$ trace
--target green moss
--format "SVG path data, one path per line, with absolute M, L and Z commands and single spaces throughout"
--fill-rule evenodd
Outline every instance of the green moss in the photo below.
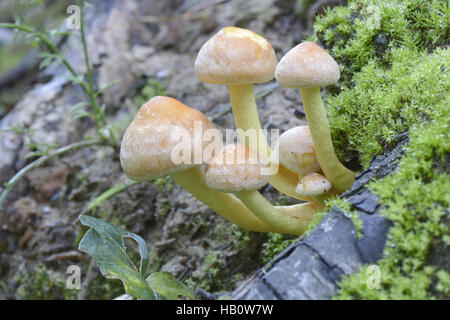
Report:
M 330 198 L 325 201 L 326 208 L 329 210 L 334 207 L 338 208 L 347 214 L 351 219 L 353 223 L 355 228 L 356 233 L 355 235 L 357 239 L 362 238 L 363 234 L 362 233 L 363 226 L 363 222 L 359 217 L 358 213 L 354 210 L 352 208 L 351 204 L 345 200 L 340 198 L 336 196 Z M 321 222 L 321 218 L 318 222 L 316 219 L 316 223 Z M 311 228 L 313 227 L 312 225 Z
M 263 251 L 261 252 L 263 264 L 266 264 L 287 248 L 290 244 L 296 240 L 297 236 L 288 235 L 284 235 L 276 233 L 268 233 L 268 239 L 263 245 Z
M 137 95 L 133 99 L 136 106 L 140 107 L 144 104 L 150 99 L 155 96 L 165 96 L 165 91 L 164 87 L 161 83 L 154 79 L 150 78 Z
M 114 280 L 108 279 L 100 275 L 91 281 L 86 299 L 89 300 L 111 300 L 123 294 L 124 294 L 123 283 L 119 280 Z
M 13 281 L 15 285 L 15 298 L 21 300 L 50 300 L 75 299 L 79 290 L 66 289 L 66 281 L 59 275 L 50 271 L 43 265 L 39 265 L 32 267 L 28 267 L 24 264 L 21 264 L 18 269 L 14 277 Z
M 380 202 L 386 206 L 382 214 L 395 223 L 389 232 L 383 258 L 378 262 L 381 272 L 381 287 L 378 291 L 367 288 L 366 266 L 361 273 L 344 278 L 338 298 L 387 299 L 425 299 L 434 297 L 430 293 L 432 281 L 432 275 L 436 273 L 438 277 L 438 283 L 435 290 L 442 292 L 448 299 L 448 273 L 443 269 L 438 270 L 429 264 L 429 254 L 435 240 L 444 241 L 444 237 L 449 235 L 448 215 L 450 182 L 450 176 L 448 172 L 448 156 L 450 149 L 448 123 L 450 98 L 434 107 L 434 112 L 429 123 L 417 125 L 410 130 L 410 141 L 406 155 L 400 162 L 397 171 L 385 179 L 371 183 L 369 186 L 372 191 L 380 196 Z
M 450 90 L 450 78 L 447 70 L 450 65 L 450 51 L 446 49 L 437 49 L 431 54 L 414 51 L 404 48 L 398 48 L 391 51 L 391 67 L 387 69 L 383 68 L 374 60 L 369 61 L 354 78 L 355 87 L 343 89 L 339 95 L 327 97 L 328 113 L 332 129 L 333 140 L 340 156 L 350 153 L 356 153 L 363 167 L 367 167 L 373 157 L 379 154 L 392 143 L 396 135 L 406 131 L 416 122 L 428 120 L 434 111 L 433 106 L 442 101 Z
M 157 187 L 159 192 L 162 192 L 164 189 L 168 191 L 171 191 L 173 187 L 173 179 L 170 177 L 172 176 L 165 176 L 167 177 L 159 178 L 153 181 L 153 184 Z
M 396 135 L 405 131 L 418 120 L 426 120 L 432 111 L 431 106 L 442 100 L 450 89 L 450 77 L 447 76 L 450 57 L 448 50 L 436 50 L 449 44 L 450 22 L 448 18 L 450 13 L 447 1 L 437 0 L 424 2 L 419 0 L 399 1 L 395 0 L 383 1 L 351 1 L 348 7 L 338 7 L 319 18 L 315 26 L 316 33 L 313 39 L 329 50 L 341 67 L 341 82 L 339 88 L 330 87 L 326 102 L 328 115 L 331 123 L 333 140 L 340 158 L 356 154 L 360 163 L 365 167 L 369 164 L 374 155 L 378 155 L 390 144 Z
M 442 266 L 431 261 L 430 255 L 437 244 L 443 244 L 448 248 L 450 238 L 448 216 L 450 182 L 448 168 L 450 146 L 449 133 L 450 78 L 448 74 L 450 63 L 449 36 L 450 32 L 449 7 L 446 0 L 421 1 L 417 0 L 392 0 L 382 1 L 358 0 L 349 2 L 348 7 L 337 7 L 318 18 L 312 39 L 327 49 L 338 62 L 341 69 L 341 79 L 338 87 L 327 88 L 326 105 L 334 142 L 339 157 L 344 160 L 351 159 L 360 163 L 363 168 L 367 168 L 373 158 L 395 144 L 397 135 L 408 130 L 410 139 L 404 158 L 400 160 L 398 170 L 385 179 L 371 182 L 368 186 L 372 192 L 378 195 L 383 206 L 382 214 L 394 223 L 390 230 L 383 258 L 378 263 L 380 274 L 380 289 L 369 289 L 367 282 L 371 275 L 371 266 L 364 266 L 360 273 L 344 277 L 337 299 L 420 299 L 449 297 L 448 286 L 449 281 L 448 266 Z M 327 207 L 335 205 L 352 215 L 351 208 L 342 200 L 331 199 Z M 356 228 L 362 228 L 358 221 L 354 220 Z
M 391 61 L 390 51 L 397 48 L 406 48 L 414 51 L 418 47 L 430 52 L 437 47 L 450 44 L 449 36 L 450 30 L 450 24 L 448 18 L 450 12 L 447 0 L 433 0 L 429 1 L 417 0 L 359 0 L 357 1 L 350 1 L 347 7 L 336 7 L 332 11 L 328 10 L 326 15 L 318 17 L 314 27 L 315 33 L 314 40 L 318 41 L 320 45 L 329 50 L 341 67 L 343 85 L 347 87 L 353 87 L 353 75 L 361 70 L 370 60 L 376 60 L 380 65 L 389 66 Z

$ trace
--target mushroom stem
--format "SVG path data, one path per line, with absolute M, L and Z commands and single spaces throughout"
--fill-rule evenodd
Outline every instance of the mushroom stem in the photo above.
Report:
M 236 195 L 257 217 L 274 227 L 278 233 L 284 233 L 300 235 L 305 231 L 307 226 L 311 220 L 314 213 L 318 208 L 315 204 L 309 203 L 294 206 L 288 210 L 286 208 L 278 210 L 257 191 L 253 190 L 251 191 L 247 191 L 237 192 Z M 295 210 L 295 216 L 303 218 L 293 217 Z
M 324 207 L 323 205 L 319 205 L 314 203 L 309 202 L 307 203 L 303 203 L 294 205 L 284 206 L 276 206 L 275 208 L 280 212 L 285 215 L 292 217 L 296 219 L 301 223 L 303 224 L 303 232 L 305 231 L 312 220 L 315 213 L 319 210 L 323 209 Z
M 252 84 L 244 84 L 240 85 L 228 85 L 234 119 L 237 127 L 245 132 L 249 129 L 254 129 L 257 133 L 257 149 L 256 151 L 265 158 L 270 158 L 271 150 L 261 129 L 254 93 L 253 86 Z M 298 183 L 298 179 L 296 175 L 280 164 L 279 167 L 278 172 L 270 177 L 269 181 L 272 186 L 281 192 L 296 199 L 306 201 L 318 201 L 311 197 L 303 197 L 296 194 L 295 189 Z M 243 144 L 250 147 L 244 136 L 240 135 L 240 140 Z
M 319 200 L 314 197 L 307 197 L 298 195 L 295 191 L 297 185 L 299 180 L 298 176 L 285 167 L 280 163 L 277 174 L 270 176 L 269 183 L 276 188 L 276 189 L 290 197 L 295 198 L 299 200 L 313 202 L 319 204 L 323 203 L 323 200 Z
M 253 150 L 265 157 L 270 156 L 271 150 L 261 129 L 254 93 L 253 86 L 252 84 L 243 84 L 239 85 L 229 85 L 230 98 L 233 114 L 237 128 L 241 129 L 245 131 L 252 129 L 257 132 L 257 150 Z M 245 141 L 245 137 L 241 135 L 240 138 L 242 143 L 254 149 L 254 146 L 249 146 L 247 141 Z
M 263 222 L 258 218 L 240 201 L 235 197 L 233 195 L 216 191 L 210 188 L 206 185 L 203 171 L 198 167 L 196 166 L 189 169 L 171 175 L 174 181 L 195 197 L 224 218 L 241 227 L 252 231 L 265 232 L 279 232 L 276 229 Z
M 310 129 L 312 138 L 315 148 L 316 155 L 321 168 L 326 177 L 338 191 L 342 192 L 350 188 L 354 181 L 356 174 L 341 164 L 335 153 L 331 137 L 330 129 L 326 115 L 324 106 L 322 102 L 321 92 L 319 87 L 314 87 L 312 88 L 300 88 L 307 121 Z

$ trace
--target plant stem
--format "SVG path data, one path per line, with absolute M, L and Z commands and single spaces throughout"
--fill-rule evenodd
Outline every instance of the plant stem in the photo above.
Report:
M 101 122 L 106 125 L 108 122 L 104 113 L 99 107 L 94 88 L 92 69 L 90 64 L 86 38 L 84 25 L 83 10 L 80 14 L 80 30 L 84 56 L 86 68 L 87 68 L 88 89 L 87 93 L 88 95 L 94 111 L 94 116 L 98 134 L 104 139 L 106 139 L 101 131 L 102 126 Z M 109 135 L 115 144 L 119 143 L 112 129 L 108 128 Z
M 55 157 L 70 151 L 89 146 L 102 144 L 102 142 L 97 140 L 88 140 L 74 143 L 55 150 L 47 155 L 41 157 L 30 163 L 19 171 L 5 184 L 5 188 L 0 197 L 0 207 L 1 207 L 9 193 L 21 178 L 27 173 L 31 170 L 54 158 Z
M 284 233 L 300 235 L 305 231 L 307 226 L 312 219 L 312 217 L 317 210 L 317 207 L 313 204 L 309 203 L 297 205 L 290 208 L 286 207 L 278 211 L 277 208 L 273 207 L 270 202 L 265 199 L 258 191 L 247 191 L 236 193 L 236 196 L 259 218 L 276 229 L 278 233 Z M 300 219 L 295 217 L 301 217 Z
M 355 173 L 345 167 L 338 159 L 335 153 L 328 122 L 319 87 L 313 88 L 301 88 L 300 90 L 304 106 L 306 117 L 310 130 L 318 161 L 323 172 L 326 177 L 338 191 L 343 192 L 349 189 L 353 183 L 355 178 Z
M 314 202 L 318 204 L 322 203 L 324 201 L 319 200 L 314 197 L 310 197 L 302 196 L 298 195 L 295 191 L 295 189 L 299 181 L 298 176 L 294 173 L 289 170 L 285 167 L 279 163 L 279 166 L 277 174 L 270 176 L 269 180 L 270 184 L 283 193 L 293 198 L 304 201 Z
M 230 85 L 229 88 L 231 104 L 236 126 L 236 127 L 245 131 L 249 129 L 255 130 L 257 134 L 257 150 L 254 150 L 254 146 L 249 146 L 244 136 L 240 136 L 241 142 L 251 148 L 265 158 L 270 157 L 271 150 L 261 129 L 253 88 L 253 84 L 245 84 L 241 85 Z M 296 194 L 295 189 L 298 183 L 298 176 L 280 164 L 278 172 L 269 178 L 269 182 L 273 187 L 291 197 L 305 201 L 317 201 L 310 197 L 303 197 Z
M 90 211 L 101 204 L 102 203 L 107 200 L 119 193 L 131 187 L 140 183 L 142 182 L 138 181 L 135 181 L 128 180 L 128 181 L 119 183 L 110 188 L 97 197 L 92 201 L 88 204 L 87 211 Z
M 84 19 L 80 18 L 80 29 L 83 49 L 88 78 L 87 82 L 84 81 L 79 83 L 83 90 L 88 96 L 92 107 L 94 111 L 94 118 L 96 126 L 96 130 L 101 139 L 105 141 L 105 144 L 115 148 L 117 147 L 118 141 L 112 129 L 108 127 L 108 131 L 113 142 L 111 143 L 107 137 L 105 137 L 102 131 L 102 122 L 106 125 L 107 120 L 104 114 L 101 110 L 96 99 L 96 93 L 94 90 L 92 72 L 90 65 L 85 36 L 84 25 Z M 40 40 L 47 48 L 51 52 L 55 55 L 58 56 L 62 64 L 66 67 L 73 77 L 77 77 L 79 76 L 67 59 L 61 52 L 58 47 L 51 42 L 46 35 L 33 29 L 33 28 L 22 25 L 10 23 L 0 23 L 0 28 L 8 28 L 15 29 L 32 34 Z
M 263 222 L 252 213 L 244 204 L 231 194 L 224 193 L 213 190 L 206 185 L 203 171 L 198 167 L 196 166 L 189 169 L 171 175 L 174 181 L 195 197 L 224 218 L 245 229 L 262 232 L 278 232 L 276 229 Z

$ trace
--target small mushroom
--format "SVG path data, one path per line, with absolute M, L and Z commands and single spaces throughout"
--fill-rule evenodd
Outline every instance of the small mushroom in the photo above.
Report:
M 314 172 L 308 174 L 301 179 L 295 191 L 300 195 L 305 196 L 315 196 L 323 194 L 327 192 L 331 189 L 331 185 L 330 181 L 320 174 Z
M 321 96 L 320 87 L 330 85 L 336 83 L 340 76 L 339 66 L 329 54 L 319 46 L 312 42 L 304 42 L 291 49 L 280 61 L 276 68 L 275 75 L 278 82 L 281 86 L 291 88 L 300 88 L 307 121 L 310 129 L 320 167 L 325 175 L 336 189 L 342 192 L 348 189 L 354 182 L 355 174 L 340 163 L 335 153 L 331 137 L 330 130 Z
M 281 134 L 275 146 L 271 156 L 271 162 L 278 162 L 282 164 L 287 168 L 298 175 L 299 180 L 304 176 L 312 172 L 319 172 L 321 168 L 317 159 L 314 146 L 309 128 L 306 126 L 298 126 L 288 130 Z
M 202 138 L 202 135 L 194 134 L 195 123 L 201 123 L 204 130 L 214 129 L 214 125 L 200 112 L 187 106 L 172 98 L 159 96 L 153 98 L 141 107 L 135 118 L 126 130 L 121 144 L 120 157 L 122 167 L 126 175 L 131 179 L 139 181 L 145 181 L 169 175 L 181 186 L 199 200 L 226 219 L 246 229 L 264 232 L 273 231 L 273 228 L 260 220 L 240 201 L 231 195 L 213 190 L 206 186 L 203 171 L 199 168 L 199 164 L 194 163 L 192 154 L 183 162 L 174 161 L 172 152 L 181 142 L 174 140 L 172 134 L 178 131 L 184 132 L 190 137 L 186 143 L 192 146 L 198 143 L 204 144 L 203 140 L 198 141 L 196 137 Z
M 311 221 L 313 213 L 317 211 L 317 206 L 311 203 L 303 204 L 298 206 L 288 207 L 278 210 L 259 193 L 257 189 L 265 185 L 268 181 L 268 177 L 263 175 L 264 170 L 264 166 L 261 162 L 257 153 L 241 144 L 231 144 L 224 147 L 222 152 L 212 158 L 206 169 L 206 183 L 210 188 L 226 192 L 232 192 L 260 219 L 273 227 L 279 233 L 301 234 L 305 231 L 307 226 Z

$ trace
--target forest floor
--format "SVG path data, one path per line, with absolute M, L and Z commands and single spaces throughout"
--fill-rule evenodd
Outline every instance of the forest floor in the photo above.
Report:
M 76 245 L 85 229 L 80 226 L 78 216 L 83 213 L 102 218 L 143 237 L 149 245 L 151 256 L 150 269 L 168 271 L 194 288 L 198 287 L 210 293 L 230 292 L 275 254 L 284 240 L 293 238 L 245 231 L 226 221 L 196 200 L 169 179 L 161 179 L 136 185 L 108 200 L 90 212 L 86 211 L 89 203 L 110 187 L 127 180 L 121 169 L 118 152 L 112 148 L 93 146 L 61 156 L 28 173 L 11 192 L 0 212 L 0 299 L 41 298 L 49 299 L 67 298 L 111 299 L 123 292 L 121 281 L 105 281 L 87 256 L 76 251 Z M 193 65 L 200 46 L 222 27 L 233 25 L 248 28 L 264 36 L 270 42 L 279 58 L 308 34 L 314 15 L 298 1 L 253 0 L 177 1 L 148 1 L 144 0 L 116 1 L 97 0 L 86 13 L 88 47 L 98 87 L 116 80 L 121 82 L 102 93 L 101 99 L 113 124 L 122 135 L 140 105 L 155 95 L 169 95 L 206 114 L 221 129 L 234 128 L 226 86 L 204 85 L 194 76 Z M 71 106 L 86 99 L 81 89 L 67 80 L 63 66 L 53 65 L 40 72 L 28 72 L 28 90 L 21 89 L 18 103 L 2 115 L 0 126 L 2 130 L 23 124 L 33 132 L 32 139 L 40 144 L 55 144 L 62 146 L 78 141 L 94 133 L 94 123 L 88 119 L 76 119 L 69 113 Z M 299 91 L 279 88 L 273 82 L 254 87 L 262 97 L 257 101 L 263 128 L 278 128 L 282 130 L 305 123 L 304 119 L 294 117 L 294 110 L 303 110 Z M 0 184 L 4 183 L 28 162 L 29 138 L 13 132 L 0 133 Z M 85 71 L 79 37 L 70 37 L 62 46 L 69 60 L 81 72 Z M 87 291 L 80 296 L 79 290 L 65 289 L 66 269 L 71 265 L 80 266 Z M 262 192 L 274 203 L 294 203 L 269 187 Z M 14 90 L 5 86 L 2 93 Z

